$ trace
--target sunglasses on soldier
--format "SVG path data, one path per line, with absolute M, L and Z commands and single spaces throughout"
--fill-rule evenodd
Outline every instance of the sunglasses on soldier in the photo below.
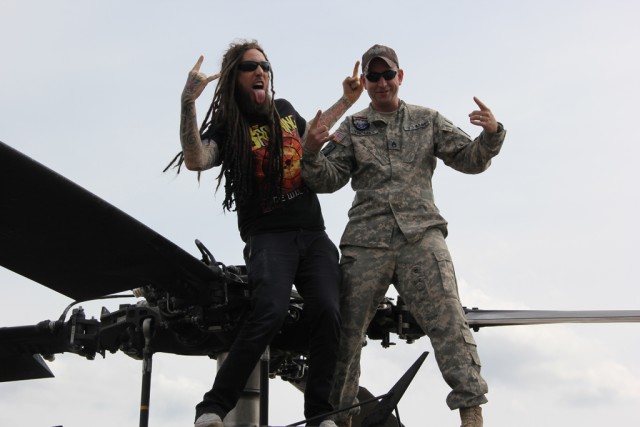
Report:
M 387 70 L 383 72 L 370 72 L 365 75 L 366 79 L 371 82 L 375 82 L 374 83 L 379 81 L 381 77 L 388 81 L 393 79 L 397 75 L 397 71 L 395 70 Z
M 259 65 L 264 72 L 269 72 L 271 68 L 270 62 L 264 61 L 258 62 L 256 61 L 243 61 L 239 63 L 237 68 L 241 71 L 248 72 L 256 70 Z

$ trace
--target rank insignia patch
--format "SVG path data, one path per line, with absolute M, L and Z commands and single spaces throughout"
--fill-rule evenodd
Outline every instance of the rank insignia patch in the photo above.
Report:
M 355 128 L 360 131 L 368 129 L 370 126 L 370 124 L 367 117 L 361 117 L 356 116 L 352 117 L 352 123 Z

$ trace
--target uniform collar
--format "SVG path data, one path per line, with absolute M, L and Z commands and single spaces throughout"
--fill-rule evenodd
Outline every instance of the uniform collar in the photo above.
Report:
M 393 112 L 381 112 L 374 110 L 370 103 L 367 112 L 367 117 L 370 122 L 382 122 L 386 124 L 396 119 L 398 116 L 403 114 L 405 109 L 406 109 L 406 105 L 404 101 L 400 100 L 398 109 Z

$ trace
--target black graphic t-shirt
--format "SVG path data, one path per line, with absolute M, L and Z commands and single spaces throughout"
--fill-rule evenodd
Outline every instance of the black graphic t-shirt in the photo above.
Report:
M 262 233 L 288 231 L 303 229 L 312 230 L 324 230 L 324 223 L 318 198 L 315 192 L 311 191 L 303 182 L 301 174 L 302 145 L 301 138 L 304 134 L 306 123 L 289 102 L 283 99 L 276 99 L 275 105 L 281 119 L 281 125 L 283 137 L 283 171 L 282 194 L 278 203 L 265 203 L 264 197 L 257 197 L 250 202 L 237 207 L 238 225 L 242 239 L 246 242 L 249 236 Z M 257 188 L 264 188 L 263 182 L 266 168 L 265 158 L 270 134 L 268 124 L 256 124 L 251 126 L 252 151 L 254 158 L 254 172 L 257 183 Z M 266 206 L 276 206 L 271 209 Z

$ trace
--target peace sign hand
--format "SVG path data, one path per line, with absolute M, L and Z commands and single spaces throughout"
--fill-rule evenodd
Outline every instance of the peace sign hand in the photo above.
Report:
M 199 71 L 204 59 L 201 55 L 193 68 L 188 75 L 187 81 L 182 93 L 182 102 L 193 102 L 199 97 L 207 85 L 209 83 L 219 78 L 221 74 L 217 73 L 208 77 L 203 73 Z
M 358 69 L 361 61 L 357 61 L 354 66 L 353 75 L 350 77 L 345 78 L 342 84 L 343 86 L 343 93 L 348 102 L 352 105 L 358 100 L 360 96 L 363 91 L 362 85 L 358 76 Z
M 490 109 L 482 102 L 476 97 L 472 98 L 481 110 L 475 110 L 469 114 L 470 122 L 475 125 L 483 127 L 484 131 L 488 133 L 493 133 L 497 132 L 498 128 L 498 124 Z

